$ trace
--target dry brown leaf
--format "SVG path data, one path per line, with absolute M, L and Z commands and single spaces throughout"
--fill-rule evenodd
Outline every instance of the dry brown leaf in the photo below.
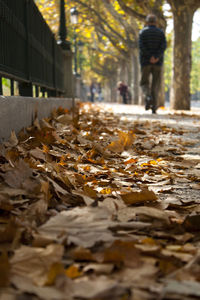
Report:
M 83 268 L 83 272 L 89 272 L 93 271 L 96 274 L 105 274 L 110 275 L 112 272 L 114 268 L 114 264 L 108 264 L 110 263 L 103 264 L 91 263 L 89 264 Z
M 84 185 L 83 190 L 85 194 L 91 198 L 96 199 L 97 195 L 97 193 L 94 189 L 87 185 Z
M 13 275 L 12 278 L 12 283 L 17 289 L 21 294 L 31 294 L 35 295 L 39 297 L 39 299 L 48 300 L 62 300 L 66 298 L 66 293 L 67 295 L 67 300 L 73 300 L 72 293 L 73 287 L 73 283 L 70 279 L 65 276 L 66 277 L 64 281 L 65 286 L 64 291 L 61 287 L 59 288 L 55 287 L 57 286 L 42 286 L 42 287 L 34 285 L 30 279 L 26 277 L 22 277 Z
M 20 158 L 19 162 L 16 162 L 15 167 L 11 170 L 5 173 L 7 174 L 3 175 L 5 181 L 10 187 L 15 188 L 21 188 L 25 180 L 31 177 L 33 172 L 33 170 L 21 159 Z
M 0 254 L 0 288 L 5 287 L 9 285 L 10 277 L 10 264 L 8 258 L 8 256 L 6 252 L 4 252 Z
M 170 216 L 169 212 L 164 211 L 156 208 L 144 206 L 142 207 L 138 207 L 134 208 L 134 211 L 139 220 L 144 221 L 155 220 L 159 220 L 164 224 L 169 225 L 170 223 L 170 221 L 169 216 Z
M 14 256 L 10 259 L 11 269 L 11 274 L 16 276 L 24 277 L 29 279 L 35 284 L 39 286 L 44 286 L 48 281 L 48 276 L 53 264 L 60 262 L 63 255 L 63 250 L 64 250 L 62 245 L 51 244 L 44 248 L 35 248 L 26 246 L 22 246 L 14 252 Z
M 186 216 L 186 217 L 183 223 L 183 227 L 188 231 L 199 231 L 200 229 L 200 214 L 193 214 L 195 215 L 190 215 Z
M 157 200 L 157 197 L 155 193 L 154 192 L 147 189 L 137 192 L 132 192 L 125 194 L 121 194 L 121 197 L 123 200 L 127 205 L 131 205 L 143 203 L 148 202 L 152 202 Z
M 106 209 L 95 207 L 85 207 L 81 208 L 77 207 L 72 210 L 68 211 L 63 211 L 55 216 L 51 218 L 43 225 L 38 228 L 38 232 L 40 235 L 52 240 L 62 242 L 66 241 L 68 245 L 72 244 L 84 247 L 89 248 L 100 242 L 111 242 L 115 239 L 112 233 L 108 228 L 112 224 L 111 220 L 112 216 Z
M 41 160 L 46 161 L 46 157 L 44 153 L 44 151 L 39 148 L 37 148 L 30 150 L 29 154 L 30 153 L 34 158 Z
M 9 197 L 5 195 L 0 194 L 0 208 L 3 212 L 3 210 L 6 211 L 10 211 L 14 208 L 13 204 L 11 200 L 9 200 Z
M 125 132 L 119 131 L 118 134 L 118 140 L 114 141 L 109 144 L 107 148 L 111 151 L 114 152 L 120 153 L 124 151 L 124 150 L 128 150 L 132 145 L 135 138 L 135 135 L 131 131 L 127 133 Z
M 10 219 L 6 225 L 4 226 L 1 225 L 0 234 L 0 241 L 1 243 L 5 243 L 5 242 L 9 243 L 13 242 L 15 238 L 18 231 L 19 227 L 15 220 L 16 219 Z
M 90 280 L 80 280 L 76 283 L 75 284 L 74 291 L 75 289 L 74 295 L 75 299 L 80 298 L 84 295 L 84 299 L 93 300 L 97 300 L 110 299 L 114 300 L 129 299 L 130 293 L 131 295 L 130 289 L 123 285 L 118 281 L 117 281 L 103 277 L 98 277 Z
M 64 124 L 62 125 L 68 124 L 72 122 L 72 116 L 69 114 L 63 114 L 65 115 L 61 115 L 57 117 L 57 121 L 62 124 Z
M 6 147 L 15 147 L 18 143 L 18 139 L 16 135 L 15 131 L 12 130 L 11 133 L 9 140 L 9 141 L 4 143 Z
M 90 250 L 82 247 L 77 247 L 73 250 L 72 250 L 70 254 L 72 258 L 76 261 L 95 261 L 95 259 L 93 255 Z
M 127 241 L 115 240 L 112 245 L 104 250 L 104 252 L 99 255 L 99 254 L 96 255 L 97 259 L 105 263 L 113 263 L 118 264 L 122 263 L 129 267 L 133 267 L 131 268 L 137 267 L 141 264 L 140 251 L 135 247 L 135 243 L 132 241 Z

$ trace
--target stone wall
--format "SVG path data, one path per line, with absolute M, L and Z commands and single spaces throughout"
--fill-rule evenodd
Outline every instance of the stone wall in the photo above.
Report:
M 27 127 L 31 125 L 34 119 L 36 112 L 39 120 L 40 119 L 50 116 L 51 112 L 56 108 L 61 107 L 69 109 L 73 108 L 73 98 L 39 98 L 23 97 L 9 96 L 11 97 L 0 96 L 0 142 L 2 142 L 10 137 L 11 131 L 15 131 L 16 134 L 18 134 L 20 130 Z

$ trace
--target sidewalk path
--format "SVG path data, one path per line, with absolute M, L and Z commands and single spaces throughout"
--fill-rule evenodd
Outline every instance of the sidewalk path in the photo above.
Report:
M 0 300 L 12 299 L 53 300 L 184 300 L 200 299 L 199 265 L 200 255 L 200 109 L 196 108 L 188 112 L 181 111 L 175 112 L 165 109 L 159 109 L 156 115 L 144 111 L 144 107 L 104 103 L 81 103 L 75 110 L 73 115 L 61 108 L 53 112 L 52 117 L 39 122 L 36 118 L 33 126 L 16 136 L 12 133 L 10 140 L 0 146 L 0 252 Z

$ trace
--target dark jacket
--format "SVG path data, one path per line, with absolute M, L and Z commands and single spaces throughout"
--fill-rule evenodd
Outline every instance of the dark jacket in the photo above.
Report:
M 127 85 L 126 85 L 122 83 L 121 83 L 118 88 L 118 89 L 120 93 L 120 95 L 126 95 L 128 91 L 128 89 Z
M 149 65 L 150 63 L 150 59 L 153 55 L 155 58 L 159 58 L 159 61 L 155 64 L 158 65 L 162 65 L 163 63 L 163 58 L 164 52 L 166 48 L 166 40 L 164 32 L 160 29 L 153 25 L 149 26 L 147 26 L 142 29 L 139 34 L 139 42 L 140 62 L 141 66 Z

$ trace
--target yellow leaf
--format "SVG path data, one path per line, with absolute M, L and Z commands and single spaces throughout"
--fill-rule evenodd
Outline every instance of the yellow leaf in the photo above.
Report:
M 63 265 L 59 263 L 54 263 L 50 268 L 49 273 L 48 271 L 47 278 L 45 284 L 46 285 L 53 285 L 57 276 L 61 274 L 64 274 L 65 271 Z
M 157 165 L 157 161 L 153 160 L 152 160 L 148 162 L 150 163 L 149 164 L 153 165 Z
M 110 188 L 105 188 L 101 190 L 100 193 L 103 194 L 112 194 L 112 189 Z
M 43 145 L 43 152 L 45 153 L 49 153 L 49 147 L 45 145 Z

